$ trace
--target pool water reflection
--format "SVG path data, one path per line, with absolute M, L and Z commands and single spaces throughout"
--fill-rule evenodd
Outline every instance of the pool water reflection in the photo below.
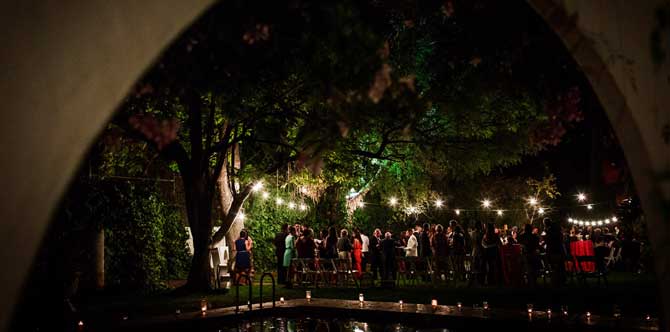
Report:
M 451 332 L 456 330 L 441 328 L 419 328 L 397 323 L 367 323 L 351 319 L 327 318 L 313 318 L 309 317 L 289 318 L 276 317 L 267 319 L 247 320 L 239 322 L 237 326 L 209 330 L 213 332 Z

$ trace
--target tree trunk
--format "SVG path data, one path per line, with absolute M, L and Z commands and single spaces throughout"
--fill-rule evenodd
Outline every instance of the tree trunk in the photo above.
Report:
M 105 245 L 104 228 L 100 227 L 97 231 L 96 237 L 95 250 L 95 266 L 96 274 L 95 283 L 96 289 L 101 290 L 105 287 Z
M 211 289 L 210 278 L 210 266 L 209 251 L 211 239 L 212 222 L 211 220 L 212 198 L 206 188 L 208 187 L 204 178 L 197 178 L 190 186 L 185 182 L 186 205 L 189 223 L 193 237 L 194 253 L 192 260 L 188 278 L 185 288 L 195 291 L 205 291 Z

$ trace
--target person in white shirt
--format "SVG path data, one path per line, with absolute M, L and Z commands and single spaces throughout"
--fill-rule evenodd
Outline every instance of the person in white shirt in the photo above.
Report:
M 406 257 L 417 257 L 418 255 L 418 241 L 416 237 L 412 231 L 408 229 L 407 233 L 409 236 L 407 243 L 407 246 L 405 247 Z
M 360 235 L 362 242 L 362 272 L 366 272 L 366 268 L 369 258 L 369 246 L 370 240 L 369 242 L 369 237 L 364 234 L 360 231 Z

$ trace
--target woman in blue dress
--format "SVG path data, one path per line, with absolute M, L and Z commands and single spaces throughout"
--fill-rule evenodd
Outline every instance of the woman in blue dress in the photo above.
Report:
M 235 271 L 237 276 L 236 283 L 239 283 L 240 275 L 249 275 L 250 270 L 251 266 L 250 253 L 250 242 L 247 237 L 247 232 L 243 230 L 240 232 L 240 236 L 235 242 L 235 248 L 236 252 L 235 261 Z
M 291 226 L 289 228 L 289 234 L 285 240 L 285 250 L 284 254 L 283 265 L 286 269 L 287 273 L 287 279 L 286 277 L 287 284 L 290 288 L 292 272 L 290 268 L 292 259 L 297 257 L 295 248 L 296 236 L 296 232 L 295 227 Z

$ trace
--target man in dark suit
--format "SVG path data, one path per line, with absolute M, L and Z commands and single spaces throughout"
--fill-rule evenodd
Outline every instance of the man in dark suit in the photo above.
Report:
M 381 251 L 383 259 L 383 283 L 386 282 L 393 284 L 392 280 L 395 280 L 396 258 L 396 242 L 392 238 L 390 232 L 385 232 L 385 238 L 381 242 Z
M 278 279 L 278 284 L 284 284 L 286 281 L 286 268 L 283 263 L 284 258 L 284 254 L 286 247 L 285 240 L 288 234 L 288 224 L 283 224 L 280 232 L 277 233 L 274 239 L 274 245 L 276 249 L 276 259 Z

